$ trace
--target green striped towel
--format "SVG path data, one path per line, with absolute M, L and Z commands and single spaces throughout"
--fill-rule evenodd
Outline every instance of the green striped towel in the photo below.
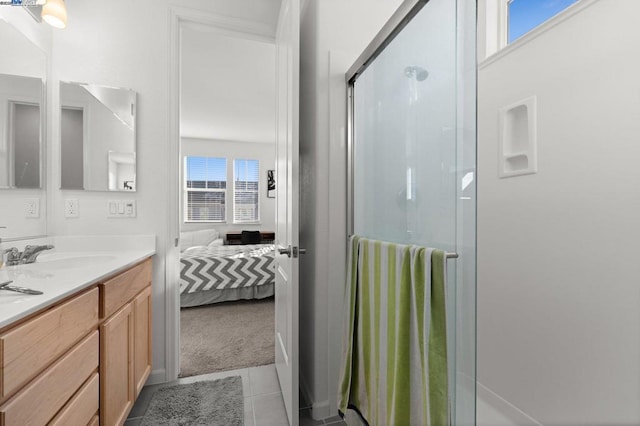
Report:
M 445 253 L 441 250 L 382 242 L 354 236 L 350 241 L 347 290 L 345 300 L 345 319 L 343 337 L 342 368 L 339 386 L 339 410 L 344 414 L 347 408 L 357 409 L 370 426 L 407 426 L 422 425 L 445 426 L 450 424 L 448 392 L 445 289 L 446 277 Z

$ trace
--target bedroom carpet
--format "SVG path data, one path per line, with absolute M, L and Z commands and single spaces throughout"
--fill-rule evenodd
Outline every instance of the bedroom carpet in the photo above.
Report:
M 233 376 L 213 381 L 203 381 L 160 388 L 154 394 L 140 426 L 173 426 L 177 425 L 210 426 L 242 426 L 244 422 L 244 406 L 241 376 Z
M 274 336 L 275 332 L 274 317 L 274 297 L 268 299 L 231 302 L 227 302 L 211 305 L 181 309 L 181 370 L 180 377 L 183 377 L 275 363 L 275 353 Z

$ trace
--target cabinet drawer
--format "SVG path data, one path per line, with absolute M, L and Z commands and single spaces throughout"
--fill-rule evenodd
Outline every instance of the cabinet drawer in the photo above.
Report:
M 97 327 L 98 321 L 98 288 L 94 289 L 78 296 L 0 335 L 0 401 L 5 399 L 25 384 L 63 354 L 84 336 Z
M 65 406 L 51 422 L 48 426 L 88 425 L 99 410 L 99 376 L 96 372 L 82 387 Z
M 47 424 L 55 415 L 97 369 L 99 358 L 99 338 L 97 329 L 50 367 L 31 383 L 0 407 L 0 426 L 37 425 Z
M 142 290 L 151 283 L 152 275 L 152 264 L 151 259 L 148 259 L 115 277 L 99 285 L 101 293 L 101 318 L 107 318 L 117 311 L 123 306 L 130 301 Z

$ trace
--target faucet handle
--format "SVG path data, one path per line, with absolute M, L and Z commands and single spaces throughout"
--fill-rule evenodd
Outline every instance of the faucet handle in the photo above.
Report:
M 7 254 L 6 263 L 8 266 L 12 266 L 18 264 L 21 256 L 21 254 L 17 248 L 15 247 L 11 247 L 11 248 L 4 250 L 4 254 Z

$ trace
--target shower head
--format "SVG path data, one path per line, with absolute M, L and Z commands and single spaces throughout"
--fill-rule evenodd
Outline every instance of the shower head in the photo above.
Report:
M 404 69 L 404 73 L 407 78 L 413 78 L 415 77 L 417 81 L 423 81 L 427 79 L 429 75 L 428 71 L 425 69 L 421 67 L 417 66 L 409 66 Z

